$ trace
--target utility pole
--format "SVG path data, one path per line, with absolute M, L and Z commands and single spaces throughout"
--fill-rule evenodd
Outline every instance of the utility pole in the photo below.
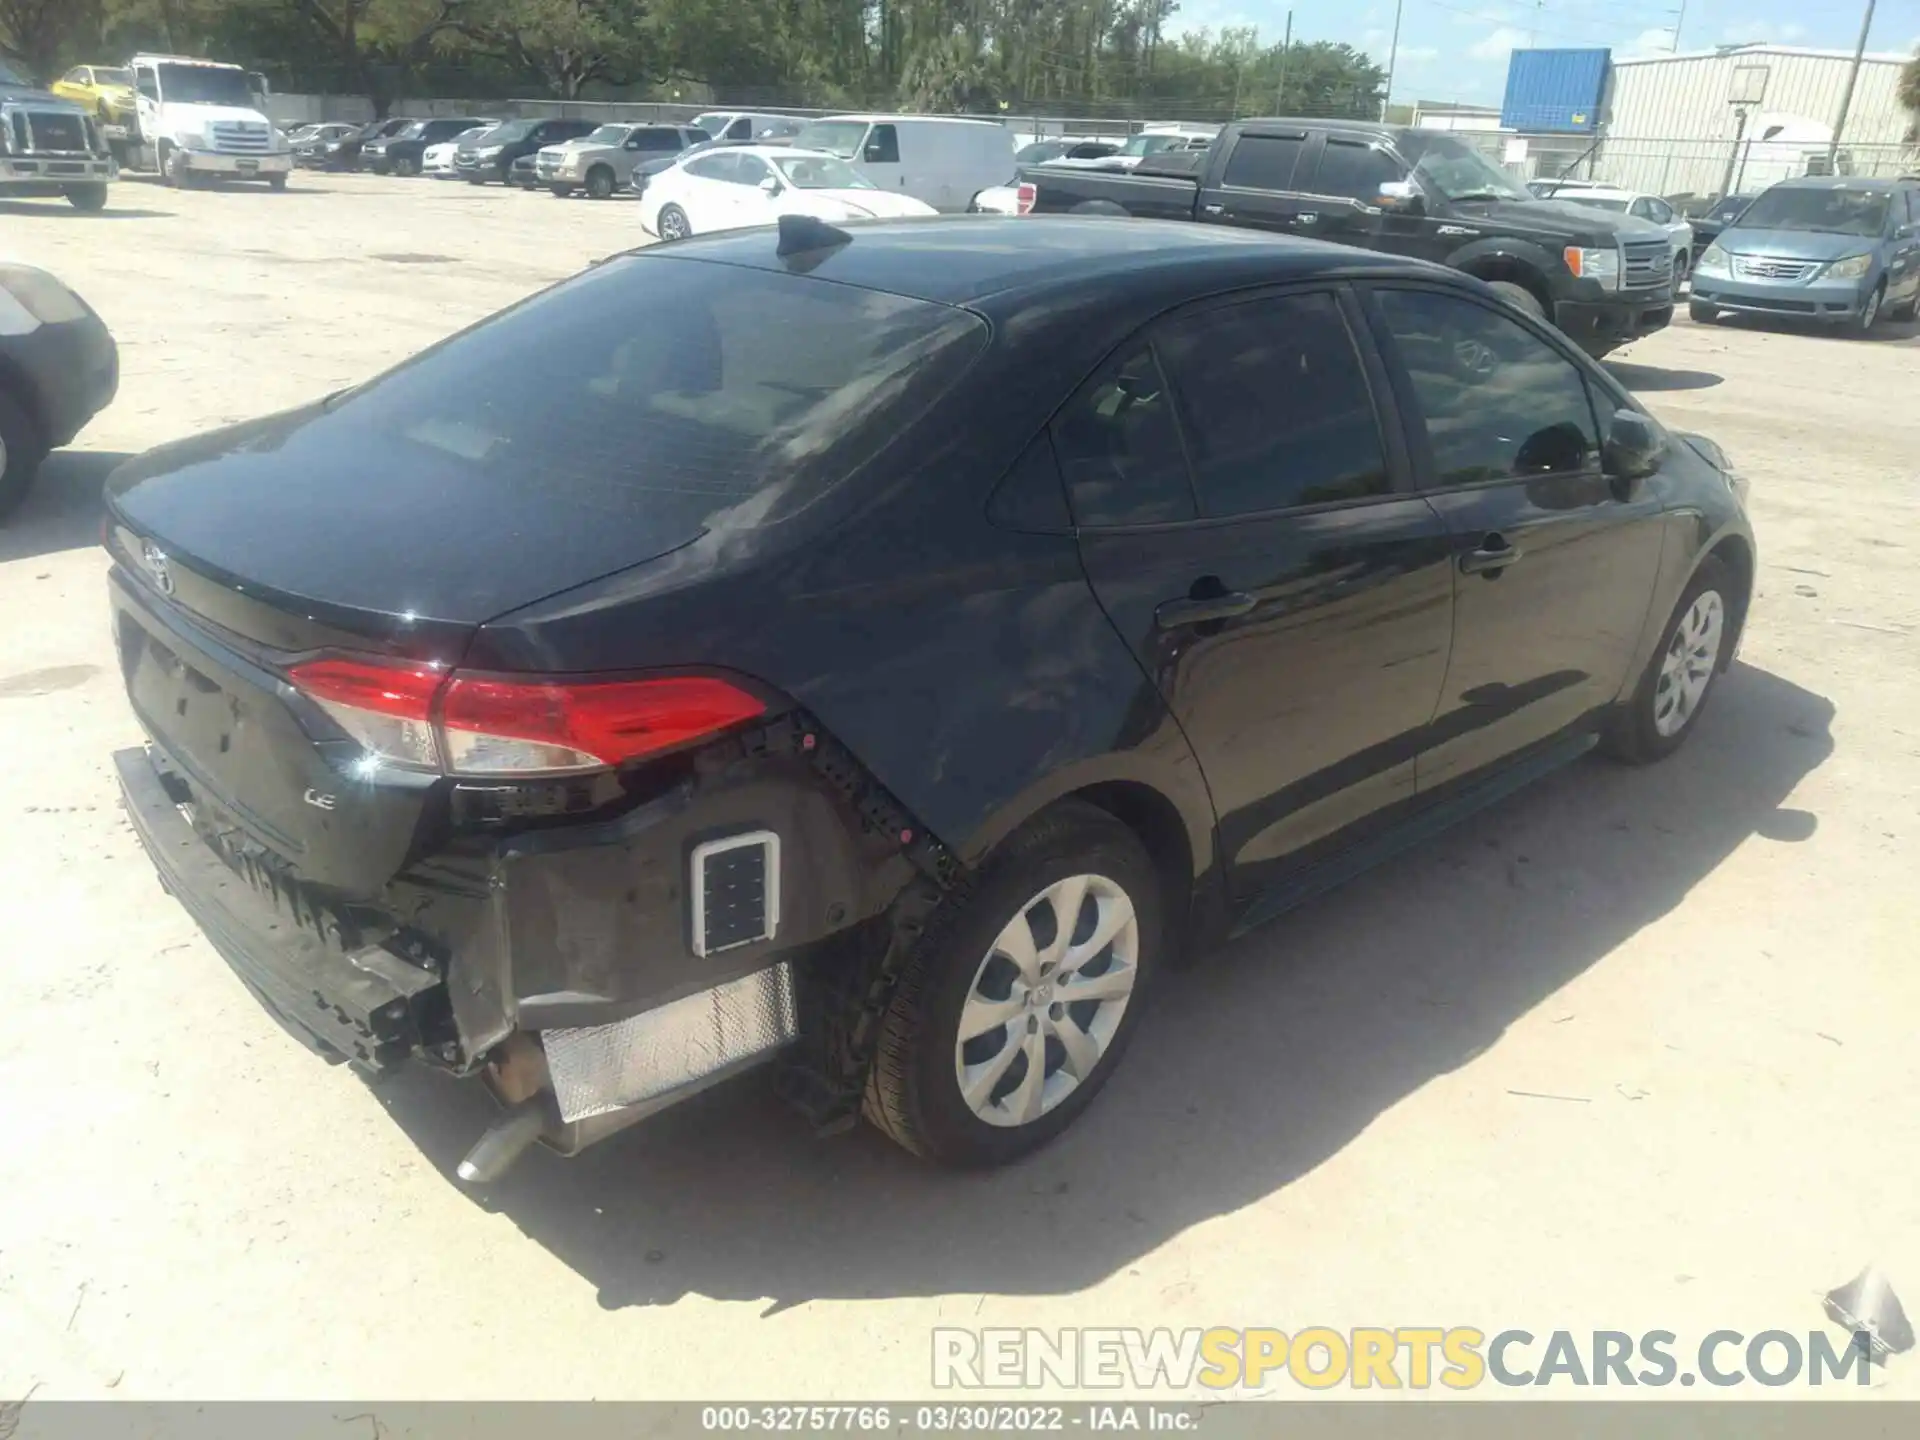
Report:
M 1875 10 L 1876 0 L 1867 0 L 1865 11 L 1856 47 L 1841 100 L 1839 111 L 1828 153 L 1828 174 L 1837 173 L 1837 155 L 1862 62 Z
M 1672 32 L 1672 43 L 1670 47 L 1670 53 L 1678 53 L 1681 32 L 1684 22 L 1686 10 L 1686 0 L 1680 0 L 1675 23 Z
M 1397 60 L 1397 49 L 1402 17 L 1404 0 L 1396 0 L 1394 23 L 1392 33 L 1385 91 L 1382 102 L 1380 119 L 1383 123 L 1387 118 Z
M 1282 53 L 1276 90 L 1275 115 L 1285 115 L 1285 88 L 1290 57 L 1291 35 L 1293 12 L 1289 10 L 1286 15 Z

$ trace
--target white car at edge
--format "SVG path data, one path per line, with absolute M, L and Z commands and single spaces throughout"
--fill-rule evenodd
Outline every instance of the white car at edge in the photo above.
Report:
M 846 161 L 824 152 L 757 146 L 719 146 L 691 153 L 650 180 L 641 200 L 641 225 L 650 234 L 665 239 L 775 223 L 782 215 L 806 215 L 832 223 L 861 219 L 937 215 L 932 205 L 879 188 Z
M 451 138 L 426 147 L 423 152 L 421 174 L 428 177 L 446 179 L 458 178 L 453 169 L 453 156 L 459 145 L 484 133 L 499 123 L 490 119 L 487 123 L 471 128 Z

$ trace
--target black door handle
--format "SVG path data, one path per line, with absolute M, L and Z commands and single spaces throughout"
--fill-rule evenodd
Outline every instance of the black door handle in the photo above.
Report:
M 1495 534 L 1485 537 L 1478 548 L 1461 556 L 1459 562 L 1460 569 L 1467 574 L 1495 574 L 1522 559 L 1522 552 L 1505 541 L 1503 537 Z
M 1255 596 L 1244 592 L 1231 591 L 1199 598 L 1180 598 L 1163 602 L 1155 609 L 1155 620 L 1158 627 L 1165 630 L 1235 618 L 1253 611 L 1258 602 Z

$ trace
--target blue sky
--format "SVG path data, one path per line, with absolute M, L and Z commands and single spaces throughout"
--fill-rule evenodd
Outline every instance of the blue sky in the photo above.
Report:
M 1446 99 L 1498 103 L 1503 92 L 1508 53 L 1515 47 L 1606 46 L 1618 56 L 1667 52 L 1680 0 L 1405 0 L 1394 99 Z M 1682 52 L 1756 40 L 1850 51 L 1856 39 L 1865 0 L 1687 0 L 1680 36 Z M 1267 43 L 1278 43 L 1291 7 L 1297 41 L 1345 41 L 1371 53 L 1384 66 L 1394 14 L 1393 0 L 1184 0 L 1174 19 L 1175 30 L 1253 25 Z M 1868 50 L 1912 52 L 1920 42 L 1920 0 L 1879 0 Z

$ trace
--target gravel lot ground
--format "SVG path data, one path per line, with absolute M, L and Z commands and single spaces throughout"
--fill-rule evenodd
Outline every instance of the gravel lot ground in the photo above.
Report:
M 377 1090 L 308 1056 L 258 1008 L 156 880 L 116 805 L 107 754 L 139 738 L 114 673 L 96 539 L 98 482 L 129 451 L 328 393 L 640 237 L 635 208 L 439 183 L 300 175 L 291 191 L 178 192 L 127 182 L 99 218 L 43 203 L 0 204 L 0 250 L 59 272 L 105 316 L 122 345 L 122 391 L 0 539 L 0 729 L 11 757 L 0 797 L 0 862 L 12 939 L 0 968 L 0 1396 L 79 1397 L 845 1397 L 926 1393 L 931 1325 L 1414 1325 L 1678 1331 L 1820 1329 L 1820 1294 L 1875 1259 L 1920 1303 L 1920 982 L 1914 840 L 1920 835 L 1920 330 L 1890 326 L 1876 342 L 1682 322 L 1622 355 L 1619 373 L 1673 423 L 1715 435 L 1750 474 L 1763 563 L 1747 648 L 1684 754 L 1649 772 L 1586 761 L 1167 984 L 1110 1092 L 1063 1143 L 1008 1173 L 959 1177 L 926 1170 L 871 1132 L 816 1142 L 754 1081 L 718 1091 L 572 1163 L 539 1152 L 485 1198 L 461 1190 L 450 1171 L 490 1110 L 480 1093 L 419 1075 Z M 1911 1355 L 1875 1378 L 1882 1392 L 1918 1394 Z

